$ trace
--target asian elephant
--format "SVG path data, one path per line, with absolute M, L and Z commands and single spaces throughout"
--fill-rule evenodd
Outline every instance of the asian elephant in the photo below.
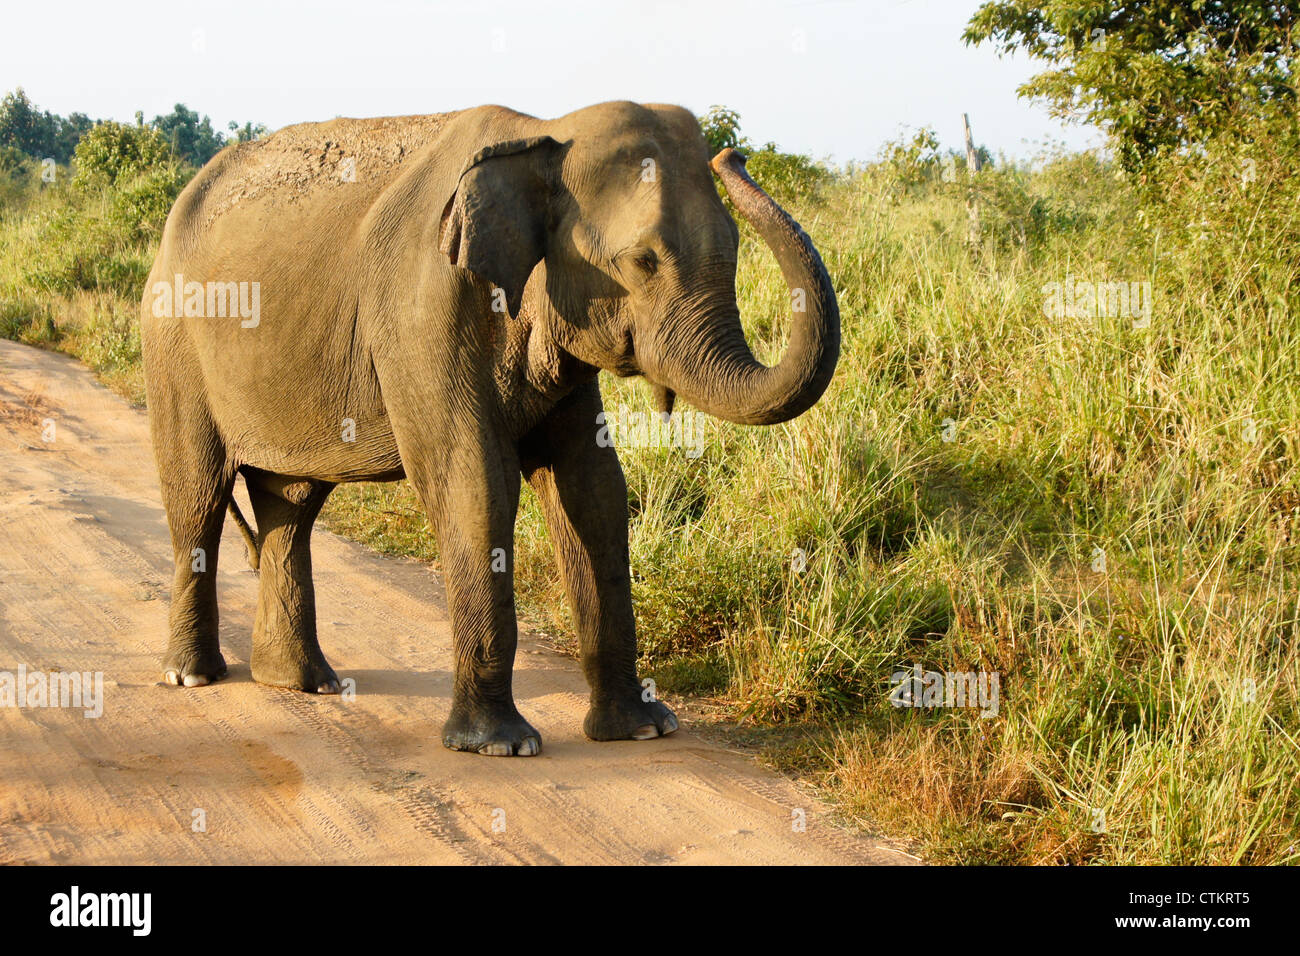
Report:
M 829 275 L 805 232 L 746 175 L 743 156 L 728 148 L 712 158 L 695 116 L 680 107 L 612 102 L 546 121 L 495 106 L 438 115 L 301 124 L 222 151 L 189 183 L 171 210 L 142 304 L 142 342 L 151 429 L 176 562 L 164 672 L 168 683 L 194 688 L 224 677 L 215 582 L 219 537 L 229 508 L 259 556 L 259 594 L 250 669 L 258 682 L 315 693 L 337 692 L 340 683 L 317 643 L 309 542 L 313 521 L 336 483 L 410 479 L 438 539 L 455 642 L 454 698 L 442 738 L 448 748 L 493 755 L 536 755 L 542 740 L 512 700 L 512 668 L 517 639 L 511 540 L 522 476 L 536 489 L 573 610 L 590 697 L 584 732 L 594 740 L 644 739 L 674 732 L 678 721 L 662 702 L 642 699 L 630 589 L 625 481 L 615 450 L 597 442 L 598 370 L 648 379 L 665 414 L 679 395 L 698 409 L 731 422 L 759 425 L 788 421 L 815 404 L 831 380 L 841 345 L 838 307 Z M 738 231 L 714 185 L 713 173 L 774 253 L 793 294 L 790 339 L 784 358 L 770 368 L 755 360 L 743 334 L 735 291 Z M 235 474 L 243 474 L 252 503 L 255 533 L 232 506 Z

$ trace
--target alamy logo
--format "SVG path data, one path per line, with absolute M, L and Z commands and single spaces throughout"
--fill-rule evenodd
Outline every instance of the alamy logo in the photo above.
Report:
M 1049 318 L 1132 318 L 1136 328 L 1147 328 L 1152 314 L 1152 291 L 1150 282 L 1097 282 L 1079 279 L 1067 274 L 1065 282 L 1050 282 L 1042 287 L 1044 315 Z
M 28 671 L 25 665 L 20 664 L 16 673 L 0 670 L 0 707 L 35 708 L 81 708 L 86 718 L 99 718 L 103 712 L 103 672 L 54 672 Z
M 670 416 L 659 413 L 632 412 L 621 404 L 617 413 L 601 412 L 595 417 L 599 428 L 596 439 L 598 447 L 661 448 L 684 448 L 686 457 L 694 459 L 703 454 L 705 416 L 698 412 L 676 413 Z
M 183 274 L 175 274 L 173 282 L 157 282 L 151 287 L 153 316 L 159 318 L 185 317 L 190 318 L 215 318 L 238 317 L 242 328 L 256 328 L 260 323 L 260 282 L 209 281 L 205 283 L 185 280 Z
M 56 893 L 51 898 L 50 925 L 56 927 L 131 927 L 135 936 L 149 936 L 151 929 L 151 893 L 81 893 L 78 886 L 73 885 L 68 893 Z
M 999 709 L 1000 687 L 1000 676 L 998 672 L 979 671 L 953 672 L 923 671 L 919 664 L 915 664 L 911 671 L 895 671 L 891 676 L 890 703 L 897 708 L 978 707 L 982 718 L 996 717 Z

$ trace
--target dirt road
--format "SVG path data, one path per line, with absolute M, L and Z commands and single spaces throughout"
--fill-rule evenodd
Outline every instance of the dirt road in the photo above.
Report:
M 834 828 L 810 796 L 746 759 L 683 732 L 652 742 L 594 744 L 580 733 L 587 692 L 577 664 L 522 633 L 515 688 L 521 710 L 544 735 L 544 753 L 529 759 L 489 758 L 446 751 L 437 736 L 449 706 L 451 641 L 441 582 L 421 564 L 384 558 L 319 529 L 313 540 L 321 644 L 342 678 L 355 680 L 355 700 L 313 696 L 254 684 L 247 668 L 257 586 L 232 523 L 227 521 L 220 573 L 221 635 L 231 677 L 215 686 L 183 690 L 162 685 L 159 660 L 166 638 L 170 550 L 144 414 L 94 382 L 89 372 L 67 357 L 0 342 L 0 673 L 103 672 L 103 716 L 87 717 L 83 709 L 0 705 L 0 862 L 113 863 L 909 863 L 909 856 Z M 797 810 L 806 814 L 806 832 L 796 832 Z

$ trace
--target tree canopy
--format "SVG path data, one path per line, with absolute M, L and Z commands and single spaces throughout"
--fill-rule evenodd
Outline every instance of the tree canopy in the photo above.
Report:
M 35 159 L 53 158 L 60 163 L 68 162 L 79 138 L 95 124 L 83 113 L 72 113 L 66 118 L 35 108 L 23 89 L 19 88 L 0 99 L 0 147 L 11 147 Z
M 1293 112 L 1297 4 L 1275 0 L 1148 0 L 1138 3 L 1111 0 L 992 0 L 979 7 L 962 36 L 969 45 L 992 41 L 1001 53 L 1020 50 L 1049 65 L 1021 87 L 1020 94 L 1045 100 L 1056 116 L 1095 123 L 1112 134 L 1120 162 L 1131 172 L 1144 169 L 1164 154 L 1200 144 L 1237 121 Z
M 163 116 L 156 116 L 150 125 L 159 131 L 170 144 L 173 153 L 185 159 L 196 166 L 202 166 L 226 144 L 225 135 L 213 129 L 209 116 L 201 116 L 178 102 L 171 113 Z
M 76 112 L 64 117 L 36 107 L 20 86 L 0 99 L 0 149 L 12 149 L 36 160 L 51 158 L 64 165 L 73 159 L 79 142 L 93 129 L 104 122 Z M 195 166 L 201 166 L 229 142 L 240 142 L 255 139 L 266 134 L 267 128 L 262 124 L 230 122 L 230 137 L 213 128 L 210 118 L 177 103 L 171 113 L 155 117 L 147 127 L 158 132 L 164 145 L 175 156 Z M 125 137 L 120 124 L 113 124 L 114 130 L 108 136 Z M 137 110 L 137 126 L 144 127 L 143 114 Z

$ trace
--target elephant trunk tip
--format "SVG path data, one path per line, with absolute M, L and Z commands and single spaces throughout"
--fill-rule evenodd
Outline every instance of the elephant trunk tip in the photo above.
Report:
M 723 174 L 724 169 L 734 169 L 738 165 L 742 170 L 747 160 L 745 154 L 732 147 L 723 147 L 711 160 L 709 165 L 713 171 L 719 175 Z

